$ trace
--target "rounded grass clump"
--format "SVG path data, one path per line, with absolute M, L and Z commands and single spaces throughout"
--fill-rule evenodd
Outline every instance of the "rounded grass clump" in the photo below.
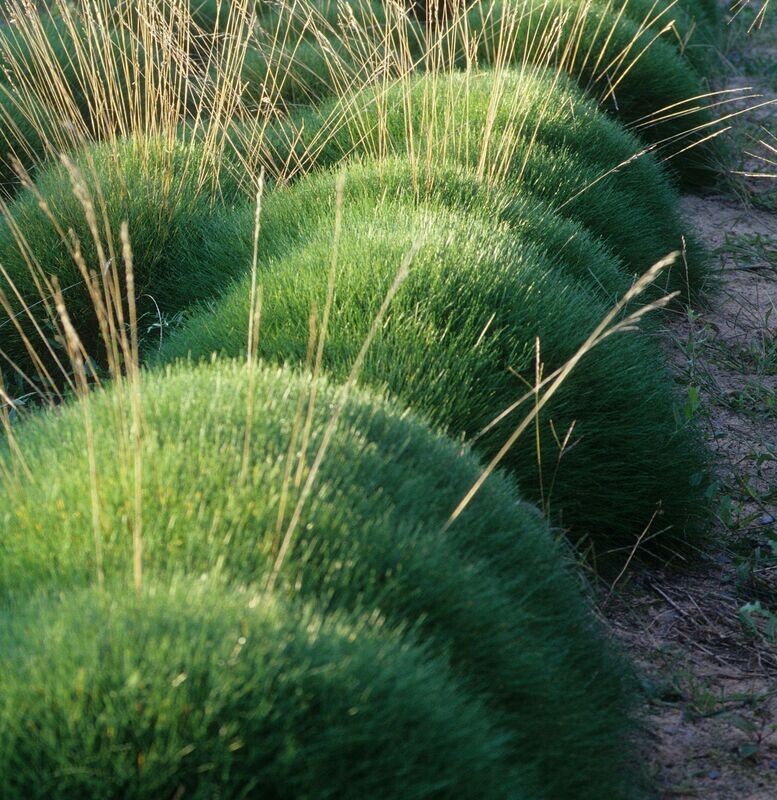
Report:
M 49 166 L 40 173 L 33 187 L 22 191 L 0 223 L 0 288 L 9 302 L 0 312 L 1 345 L 5 359 L 34 372 L 37 366 L 29 350 L 34 350 L 46 363 L 67 362 L 54 297 L 59 286 L 69 316 L 88 354 L 99 360 L 108 347 L 101 329 L 101 316 L 94 294 L 105 298 L 108 285 L 115 305 L 126 304 L 127 288 L 122 225 L 126 222 L 131 253 L 136 303 L 146 343 L 159 342 L 159 328 L 194 301 L 213 298 L 231 278 L 250 268 L 252 231 L 232 225 L 237 219 L 227 206 L 236 191 L 226 178 L 216 186 L 215 166 L 198 145 L 160 139 L 135 139 L 115 144 L 96 145 L 84 151 L 73 162 Z
M 481 465 L 465 451 L 394 406 L 355 389 L 346 397 L 341 389 L 282 371 L 266 371 L 233 362 L 147 374 L 142 378 L 142 461 L 143 567 L 146 580 L 174 580 L 180 575 L 215 573 L 233 581 L 264 586 L 274 573 L 279 594 L 313 604 L 321 612 L 340 610 L 384 619 L 390 627 L 415 628 L 432 653 L 446 655 L 465 688 L 481 697 L 509 736 L 508 753 L 528 798 L 629 796 L 628 705 L 623 665 L 606 646 L 562 553 L 537 511 L 521 502 L 509 481 L 498 473 L 490 477 L 460 516 L 445 529 L 452 511 L 481 474 Z M 113 591 L 127 592 L 133 569 L 133 458 L 122 424 L 132 393 L 118 386 L 89 398 L 86 405 L 34 417 L 18 430 L 17 442 L 32 475 L 21 483 L 5 482 L 0 490 L 0 523 L 5 531 L 0 587 L 2 596 L 21 598 L 40 586 L 59 591 L 92 581 L 99 564 Z M 100 560 L 96 555 L 88 461 L 91 447 L 98 481 Z M 326 442 L 319 470 L 310 478 L 316 457 Z M 284 560 L 277 562 L 284 541 L 288 543 Z M 90 444 L 85 414 L 94 433 Z M 313 490 L 302 493 L 308 479 Z
M 499 73 L 459 73 L 443 76 L 423 76 L 385 90 L 367 89 L 351 98 L 342 108 L 335 103 L 298 117 L 292 126 L 277 129 L 268 144 L 279 164 L 297 161 L 309 167 L 334 165 L 355 154 L 409 157 L 415 169 L 461 163 L 517 192 L 527 190 L 560 212 L 579 221 L 606 243 L 631 271 L 639 274 L 672 251 L 685 249 L 682 271 L 675 271 L 674 287 L 694 297 L 703 289 L 707 279 L 703 250 L 685 230 L 679 214 L 677 194 L 657 161 L 643 150 L 639 142 L 556 76 L 507 71 Z
M 672 156 L 671 165 L 688 184 L 706 184 L 716 178 L 720 159 L 724 154 L 717 141 L 701 142 L 715 130 L 714 114 L 709 109 L 710 100 L 701 99 L 709 90 L 699 74 L 671 41 L 657 36 L 657 32 L 623 12 L 623 4 L 584 4 L 577 0 L 560 0 L 525 11 L 523 5 L 509 0 L 495 0 L 491 3 L 475 5 L 469 15 L 469 24 L 478 34 L 479 64 L 532 63 L 561 69 L 572 78 L 609 113 L 628 125 L 637 126 L 643 140 L 661 144 L 663 154 Z M 505 31 L 514 52 L 505 51 Z
M 679 2 L 644 0 L 629 0 L 625 3 L 616 3 L 611 0 L 596 0 L 600 15 L 609 21 L 604 29 L 608 34 L 613 25 L 613 19 L 624 18 L 629 21 L 631 30 L 649 30 L 653 35 L 660 33 L 663 42 L 673 47 L 679 54 L 697 73 L 696 78 L 699 86 L 705 85 L 705 77 L 718 66 L 715 61 L 720 55 L 724 25 L 718 5 L 717 16 L 710 16 L 711 4 L 694 0 Z M 583 10 L 588 11 L 589 6 L 580 0 L 564 0 L 562 8 L 573 10 L 578 14 Z M 640 51 L 636 42 L 629 58 L 625 58 L 625 66 L 635 59 Z M 649 40 L 645 37 L 641 41 L 642 46 Z M 604 35 L 600 33 L 602 46 L 604 43 Z M 639 62 L 634 67 L 640 69 Z
M 550 375 L 572 356 L 608 311 L 608 306 L 569 273 L 564 274 L 516 232 L 461 212 L 366 199 L 344 211 L 342 232 L 337 245 L 336 288 L 323 365 L 338 380 L 347 375 L 402 261 L 413 252 L 412 266 L 370 348 L 360 379 L 362 383 L 385 388 L 456 436 L 475 437 L 535 383 L 538 338 L 543 375 Z M 647 527 L 651 531 L 640 551 L 667 556 L 694 541 L 707 514 L 703 493 L 704 462 L 697 431 L 675 418 L 675 397 L 661 352 L 645 337 L 631 333 L 610 336 L 582 361 L 541 415 L 537 431 L 541 444 L 539 455 L 532 429 L 522 436 L 505 458 L 524 491 L 582 539 L 591 543 L 596 557 L 621 561 Z M 262 287 L 262 326 L 259 354 L 268 361 L 303 363 L 306 358 L 310 309 L 324 307 L 335 223 L 331 220 L 295 249 L 263 265 L 258 279 Z M 206 360 L 213 352 L 235 357 L 245 352 L 250 293 L 247 280 L 236 284 L 220 301 L 192 314 L 182 329 L 172 335 L 158 356 L 162 362 L 189 357 Z M 531 406 L 529 401 L 476 441 L 478 450 L 492 457 Z
M 613 304 L 625 294 L 637 276 L 594 235 L 574 218 L 566 217 L 554 211 L 551 205 L 526 190 L 480 179 L 472 168 L 453 164 L 427 168 L 414 168 L 407 158 L 397 157 L 380 160 L 351 159 L 344 174 L 340 168 L 313 172 L 291 187 L 276 187 L 263 201 L 259 248 L 263 258 L 278 258 L 303 243 L 310 232 L 331 224 L 339 190 L 343 207 L 370 208 L 386 200 L 457 210 L 482 219 L 505 224 L 524 242 L 539 249 L 554 266 L 583 284 L 605 301 Z M 344 179 L 338 191 L 338 180 L 342 174 Z M 244 212 L 247 226 L 249 209 Z
M 527 798 L 518 788 L 504 759 L 505 737 L 493 724 L 482 704 L 462 690 L 442 658 L 432 658 L 407 635 L 345 615 L 326 617 L 254 592 L 228 590 L 212 581 L 146 589 L 140 596 L 84 590 L 64 599 L 40 599 L 0 616 L 0 763 L 4 798 L 79 800 L 89 797 L 156 798 L 240 798 L 250 796 L 297 798 Z

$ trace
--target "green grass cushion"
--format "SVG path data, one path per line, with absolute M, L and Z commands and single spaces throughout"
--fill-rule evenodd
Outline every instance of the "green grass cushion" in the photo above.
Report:
M 606 302 L 613 304 L 625 294 L 637 276 L 604 243 L 577 220 L 554 211 L 552 206 L 524 188 L 478 178 L 474 170 L 465 166 L 452 164 L 429 168 L 413 166 L 406 157 L 394 157 L 381 160 L 351 159 L 344 174 L 342 203 L 344 207 L 368 208 L 386 200 L 458 210 L 477 217 L 506 225 L 525 242 L 537 248 L 556 267 L 580 282 Z M 263 197 L 259 246 L 262 259 L 277 258 L 295 248 L 323 224 L 331 226 L 337 195 L 337 183 L 343 167 L 312 172 L 299 182 L 287 187 L 277 186 Z M 252 209 L 242 211 L 247 227 Z M 672 281 L 663 281 L 665 289 Z
M 505 71 L 499 74 L 487 73 L 419 77 L 385 90 L 366 90 L 346 101 L 335 101 L 276 129 L 266 145 L 275 163 L 302 163 L 306 168 L 336 165 L 354 153 L 382 158 L 396 156 L 409 157 L 415 169 L 431 169 L 448 164 L 465 164 L 493 181 L 504 180 L 506 189 L 528 190 L 566 216 L 574 218 L 599 237 L 626 263 L 630 271 L 640 274 L 671 251 L 686 248 L 684 270 L 675 272 L 674 287 L 695 298 L 703 289 L 706 281 L 705 256 L 679 216 L 677 195 L 665 173 L 650 154 L 637 155 L 643 149 L 639 142 L 562 80 L 544 73 Z
M 63 377 L 54 360 L 58 359 L 66 371 L 69 365 L 59 330 L 60 320 L 47 282 L 58 281 L 70 317 L 88 353 L 99 362 L 104 361 L 105 348 L 98 316 L 74 250 L 73 237 L 77 241 L 83 263 L 96 277 L 96 286 L 111 277 L 113 264 L 119 276 L 119 298 L 126 299 L 125 266 L 122 254 L 121 225 L 127 223 L 133 258 L 136 297 L 142 338 L 158 343 L 158 329 L 193 301 L 213 298 L 224 285 L 250 267 L 252 231 L 234 227 L 238 218 L 228 210 L 236 191 L 227 178 L 217 186 L 218 173 L 202 148 L 174 141 L 137 139 L 117 144 L 96 145 L 80 154 L 74 163 L 78 176 L 75 181 L 66 165 L 48 165 L 37 177 L 34 189 L 23 189 L 0 223 L 0 287 L 8 299 L 11 309 L 0 309 L 0 350 L 4 351 L 3 369 L 13 362 L 33 375 L 38 365 L 33 361 L 18 325 L 57 380 Z M 93 225 L 74 184 L 83 182 L 87 205 L 93 207 L 96 221 Z M 29 321 L 32 314 L 40 330 Z
M 483 699 L 510 737 L 509 754 L 530 798 L 629 796 L 628 700 L 623 665 L 605 644 L 562 552 L 536 510 L 520 501 L 509 479 L 494 474 L 452 526 L 444 529 L 450 514 L 481 473 L 482 465 L 457 444 L 433 433 L 414 417 L 361 391 L 352 391 L 336 425 L 278 575 L 277 592 L 312 604 L 323 613 L 338 609 L 382 619 L 392 626 L 415 628 L 433 653 L 447 656 L 462 684 Z M 143 375 L 142 495 L 144 575 L 151 581 L 206 573 L 265 586 L 310 470 L 323 441 L 341 389 L 282 372 L 259 370 L 250 378 L 243 363 L 227 363 Z M 20 601 L 38 587 L 57 593 L 94 581 L 96 565 L 86 414 L 92 423 L 103 571 L 112 592 L 127 593 L 132 572 L 133 458 L 124 421 L 131 408 L 129 392 L 119 387 L 92 395 L 86 405 L 40 415 L 19 428 L 16 439 L 32 477 L 0 486 L 0 524 L 6 532 L 0 564 L 0 595 Z
M 518 230 L 501 228 L 490 221 L 460 212 L 367 197 L 345 209 L 337 257 L 337 286 L 323 364 L 338 380 L 346 376 L 388 288 L 407 253 L 418 246 L 409 277 L 400 290 L 368 354 L 361 382 L 384 387 L 455 435 L 474 436 L 535 383 L 535 340 L 539 336 L 545 375 L 565 364 L 609 309 L 592 291 L 524 240 Z M 611 337 L 589 355 L 567 381 L 541 422 L 541 470 L 531 429 L 508 454 L 507 461 L 525 491 L 574 532 L 575 538 L 592 542 L 599 557 L 616 550 L 621 561 L 647 525 L 657 538 L 649 537 L 642 550 L 666 555 L 695 538 L 707 515 L 703 491 L 704 462 L 696 432 L 675 418 L 675 397 L 661 351 L 645 338 L 632 333 Z M 310 310 L 324 307 L 334 229 L 333 214 L 295 248 L 263 264 L 258 278 L 263 290 L 260 354 L 269 361 L 301 363 L 306 359 Z M 188 357 L 205 360 L 214 352 L 237 357 L 245 351 L 250 296 L 247 277 L 214 304 L 207 304 L 167 340 L 157 359 L 162 362 Z M 478 448 L 490 457 L 499 449 L 517 422 L 514 414 L 477 442 Z M 559 445 L 574 422 L 573 445 L 559 458 Z M 287 198 L 282 219 L 296 216 Z M 303 202 L 309 197 L 300 185 Z
M 107 595 L 93 588 L 61 598 L 40 599 L 0 617 L 0 763 L 4 798 L 23 800 L 116 797 L 139 800 L 162 798 L 365 798 L 492 798 L 525 797 L 504 758 L 505 739 L 481 704 L 462 690 L 443 660 L 432 658 L 405 635 L 343 615 L 326 617 L 255 592 L 229 590 L 215 582 L 189 581 L 170 588 L 154 584 L 137 597 L 132 592 Z

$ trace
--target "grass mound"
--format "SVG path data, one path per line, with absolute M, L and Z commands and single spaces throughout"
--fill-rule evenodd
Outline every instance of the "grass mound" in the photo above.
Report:
M 657 3 L 652 0 L 628 0 L 624 3 L 607 0 L 597 0 L 596 4 L 610 20 L 623 16 L 639 30 L 649 30 L 653 34 L 660 33 L 664 42 L 672 46 L 697 72 L 697 82 L 701 87 L 705 76 L 718 65 L 724 25 L 718 4 L 686 0 L 682 2 L 672 2 L 665 0 Z M 578 9 L 578 14 L 586 7 L 581 0 L 571 2 L 565 1 L 565 7 Z M 636 42 L 627 63 L 636 58 L 639 50 Z M 718 6 L 711 17 L 712 5 Z
M 250 793 L 267 797 L 316 798 L 504 798 L 521 796 L 504 761 L 504 736 L 493 726 L 486 711 L 454 682 L 444 661 L 431 658 L 404 635 L 341 616 L 325 619 L 305 609 L 286 607 L 269 597 L 198 583 L 111 597 L 90 589 L 63 601 L 39 601 L 0 620 L 0 770 L 3 776 L 3 796 L 9 799 L 112 797 L 135 798 L 209 797 L 238 798 Z
M 666 154 L 679 153 L 672 162 L 689 180 L 708 181 L 715 173 L 715 161 L 723 157 L 717 143 L 708 143 L 679 154 L 686 146 L 705 137 L 714 118 L 704 102 L 694 100 L 705 93 L 704 83 L 690 64 L 706 67 L 716 44 L 715 26 L 697 5 L 671 6 L 662 14 L 668 4 L 637 0 L 624 4 L 559 0 L 535 8 L 513 0 L 475 3 L 464 20 L 458 14 L 443 23 L 425 24 L 412 13 L 402 14 L 399 8 L 356 0 L 346 3 L 347 14 L 338 16 L 337 5 L 327 0 L 317 0 L 282 10 L 259 3 L 243 76 L 247 84 L 243 99 L 255 106 L 271 95 L 293 103 L 315 103 L 332 94 L 342 94 L 346 87 L 368 83 L 371 74 L 405 75 L 411 64 L 419 72 L 443 70 L 475 63 L 482 67 L 503 65 L 551 67 L 566 73 L 608 110 L 628 124 L 652 120 L 641 130 L 648 141 L 666 143 Z M 216 22 L 213 8 L 206 27 L 209 31 Z M 673 21 L 674 26 L 655 39 Z
M 407 253 L 418 247 L 410 273 L 369 351 L 360 381 L 384 387 L 455 435 L 474 436 L 535 383 L 535 337 L 539 338 L 545 376 L 567 361 L 604 316 L 607 308 L 590 290 L 556 268 L 517 234 L 474 217 L 450 211 L 419 208 L 367 198 L 345 211 L 337 258 L 337 286 L 323 364 L 338 379 L 347 374 L 390 284 Z M 524 490 L 582 538 L 589 535 L 599 556 L 618 548 L 630 549 L 647 525 L 655 537 L 643 550 L 665 554 L 692 538 L 707 512 L 702 495 L 704 470 L 697 433 L 675 419 L 673 391 L 660 352 L 642 336 L 620 335 L 608 338 L 570 376 L 541 418 L 539 463 L 532 433 L 524 435 L 506 458 Z M 305 361 L 311 307 L 324 308 L 334 226 L 330 220 L 297 249 L 264 265 L 259 278 L 263 291 L 259 354 L 272 361 L 298 363 Z M 194 314 L 159 353 L 162 361 L 190 356 L 206 360 L 212 352 L 233 356 L 244 352 L 249 313 L 247 282 L 238 282 L 223 300 Z M 478 448 L 489 456 L 497 452 L 517 422 L 515 413 L 478 440 Z M 574 424 L 567 447 L 559 447 Z
M 59 314 L 53 301 L 57 285 L 61 289 L 68 313 L 88 353 L 99 360 L 108 348 L 93 294 L 104 296 L 109 292 L 117 309 L 124 305 L 127 291 L 121 227 L 126 221 L 130 240 L 138 313 L 148 339 L 159 342 L 159 328 L 193 301 L 212 298 L 231 277 L 242 274 L 250 266 L 252 231 L 232 226 L 233 215 L 221 200 L 235 190 L 224 183 L 214 186 L 214 167 L 197 146 L 168 141 L 135 139 L 124 143 L 97 145 L 83 152 L 75 161 L 73 171 L 65 165 L 51 165 L 41 172 L 33 189 L 23 189 L 0 223 L 0 288 L 9 302 L 0 311 L 1 348 L 6 368 L 11 361 L 32 374 L 45 368 L 57 373 L 56 362 L 65 363 Z M 31 355 L 34 349 L 41 361 Z
M 656 36 L 655 30 L 623 13 L 623 3 L 588 4 L 575 0 L 561 0 L 529 9 L 511 0 L 496 0 L 490 4 L 474 6 L 469 18 L 472 29 L 482 31 L 479 47 L 480 63 L 537 63 L 543 66 L 559 66 L 606 110 L 627 125 L 638 124 L 640 133 L 647 142 L 662 143 L 665 155 L 676 154 L 671 164 L 688 183 L 708 183 L 715 178 L 723 152 L 717 142 L 700 143 L 714 129 L 714 116 L 708 108 L 708 101 L 694 100 L 709 90 L 688 61 L 677 51 L 676 44 Z M 507 55 L 501 40 L 505 29 L 510 30 L 515 42 L 514 53 Z M 679 153 L 693 143 L 697 143 L 692 149 Z M 634 17 L 642 16 L 635 8 Z
M 493 181 L 504 180 L 506 189 L 529 191 L 560 212 L 579 221 L 611 247 L 631 271 L 639 274 L 668 253 L 685 247 L 686 255 L 683 273 L 677 272 L 674 288 L 684 288 L 686 295 L 696 296 L 706 282 L 705 257 L 691 236 L 687 236 L 678 212 L 677 195 L 660 166 L 651 155 L 642 152 L 640 143 L 565 83 L 552 76 L 509 71 L 502 73 L 459 74 L 420 77 L 384 91 L 367 89 L 341 106 L 334 102 L 297 118 L 291 127 L 278 129 L 267 146 L 278 163 L 300 163 L 306 167 L 335 165 L 355 153 L 381 158 L 392 156 L 408 157 L 415 169 L 430 169 L 446 164 L 464 164 Z
M 553 266 L 571 276 L 607 302 L 614 303 L 629 289 L 636 275 L 595 236 L 576 220 L 555 212 L 551 206 L 527 190 L 479 179 L 473 169 L 453 164 L 429 168 L 414 168 L 406 158 L 396 157 L 380 161 L 356 159 L 349 162 L 342 187 L 342 203 L 346 209 L 353 206 L 367 211 L 385 200 L 415 205 L 431 205 L 438 208 L 456 210 L 484 219 L 504 223 L 524 242 L 541 250 Z M 312 231 L 331 225 L 338 191 L 337 184 L 341 170 L 315 171 L 291 187 L 276 187 L 263 201 L 259 249 L 264 259 L 279 257 L 300 245 Z M 244 225 L 250 225 L 246 208 Z M 665 282 L 666 287 L 679 282 L 675 280 Z
M 284 372 L 258 371 L 249 379 L 244 365 L 228 363 L 147 375 L 143 379 L 142 497 L 144 574 L 152 580 L 186 574 L 217 573 L 241 582 L 265 584 L 284 540 L 291 542 L 279 572 L 276 590 L 328 612 L 334 609 L 380 617 L 392 626 L 415 627 L 432 652 L 446 655 L 464 685 L 483 699 L 510 736 L 509 752 L 529 798 L 627 796 L 624 741 L 627 726 L 622 664 L 606 648 L 565 561 L 536 510 L 521 503 L 507 478 L 492 475 L 461 516 L 445 531 L 448 516 L 482 472 L 479 463 L 456 445 L 392 406 L 356 390 L 346 399 L 306 501 L 300 506 L 301 489 L 324 442 L 341 390 Z M 83 413 L 92 423 L 102 568 L 107 582 L 122 594 L 132 568 L 133 459 L 122 426 L 131 396 L 118 388 L 90 397 L 87 406 L 35 417 L 19 429 L 17 438 L 32 477 L 5 481 L 0 492 L 0 520 L 8 535 L 0 568 L 0 592 L 18 598 L 41 586 L 58 590 L 91 581 L 97 565 L 88 463 L 90 447 Z M 289 524 L 299 506 L 299 523 L 288 539 Z

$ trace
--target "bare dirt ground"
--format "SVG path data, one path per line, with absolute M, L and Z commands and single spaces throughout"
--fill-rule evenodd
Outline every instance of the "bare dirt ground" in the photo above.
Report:
M 716 520 L 712 551 L 690 572 L 648 571 L 630 573 L 602 605 L 614 633 L 637 663 L 648 699 L 646 719 L 649 746 L 644 758 L 663 798 L 699 797 L 708 800 L 777 800 L 777 137 L 777 105 L 767 105 L 743 114 L 731 133 L 740 162 L 717 193 L 683 198 L 689 223 L 712 251 L 720 274 L 720 289 L 707 309 L 679 315 L 668 327 L 679 381 L 687 395 L 687 409 L 702 421 L 714 460 Z M 750 105 L 777 98 L 777 8 L 769 8 L 762 31 L 746 33 L 752 13 L 732 23 L 729 46 L 721 60 L 727 72 L 725 87 L 751 87 L 763 98 L 746 101 Z M 772 179 L 738 173 L 775 173 Z

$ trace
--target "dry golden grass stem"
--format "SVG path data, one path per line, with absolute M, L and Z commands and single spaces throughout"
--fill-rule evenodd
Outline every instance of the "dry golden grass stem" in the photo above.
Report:
M 542 382 L 549 384 L 541 396 L 533 389 L 524 398 L 535 397 L 535 403 L 531 412 L 524 417 L 497 453 L 491 460 L 451 514 L 443 529 L 446 530 L 454 523 L 467 507 L 488 478 L 492 475 L 514 444 L 552 398 L 569 375 L 586 355 L 607 337 L 616 333 L 633 330 L 644 315 L 654 310 L 664 307 L 680 293 L 678 292 L 663 297 L 636 310 L 623 319 L 618 319 L 624 309 L 649 286 L 654 283 L 660 273 L 675 262 L 680 253 L 675 252 L 653 265 L 629 290 L 601 321 L 569 360 L 549 378 Z
M 546 512 L 546 503 L 544 491 L 544 483 L 542 465 L 541 428 L 539 414 L 536 414 L 534 422 L 535 448 L 539 479 L 540 507 Z M 540 337 L 535 337 L 535 367 L 534 404 L 536 408 L 540 400 L 540 387 L 542 383 L 542 378 L 544 366 L 541 359 L 541 346 Z
M 0 88 L 6 102 L 0 105 L 1 127 L 10 129 L 10 138 L 23 142 L 15 116 L 19 114 L 32 127 L 44 148 L 43 159 L 78 148 L 88 141 L 122 139 L 134 133 L 176 140 L 192 107 L 196 108 L 192 127 L 212 155 L 210 166 L 203 165 L 202 180 L 213 180 L 212 168 L 223 147 L 223 132 L 239 101 L 239 79 L 248 28 L 244 21 L 234 28 L 245 35 L 230 37 L 231 46 L 222 53 L 215 45 L 215 36 L 198 36 L 187 1 L 181 0 L 144 0 L 116 5 L 105 0 L 82 0 L 77 4 L 54 0 L 46 13 L 33 13 L 23 0 L 9 0 L 5 18 L 12 20 L 0 38 L 0 53 L 8 78 Z M 237 19 L 240 8 L 247 6 L 250 0 L 235 0 L 229 19 Z M 34 164 L 40 161 L 28 150 L 21 154 Z M 213 68 L 206 72 L 203 64 Z
M 35 382 L 34 378 L 21 369 L 9 355 L 0 349 L 2 359 L 22 380 L 28 387 L 43 399 L 47 396 L 47 388 L 51 389 L 58 400 L 62 399 L 57 383 L 51 375 L 39 353 L 39 347 L 33 343 L 19 320 L 25 316 L 30 322 L 45 348 L 65 375 L 70 387 L 74 388 L 59 357 L 41 328 L 37 315 L 32 312 L 36 304 L 28 305 L 21 296 L 2 265 L 0 263 L 0 273 L 22 307 L 21 311 L 12 305 L 4 291 L 0 290 L 0 305 L 8 318 L 2 324 L 11 325 L 16 331 L 36 371 L 39 381 L 43 384 L 42 388 Z M 48 294 L 45 299 L 38 303 L 48 302 L 53 296 Z
M 305 406 L 305 397 L 303 392 L 299 392 L 297 400 L 289 438 L 289 445 L 286 455 L 284 473 L 275 530 L 276 537 L 280 542 L 291 490 L 292 479 L 298 446 L 299 437 L 302 429 Z M 309 334 L 304 369 L 305 374 L 311 373 L 315 353 L 318 324 L 318 314 L 316 306 L 313 305 L 309 319 Z
M 692 149 L 702 145 L 726 133 L 731 130 L 731 126 L 724 123 L 743 115 L 757 110 L 765 106 L 774 105 L 777 101 L 773 99 L 768 99 L 730 112 L 686 129 L 683 132 L 658 140 L 651 146 L 658 152 L 695 134 L 711 129 L 710 133 L 702 137 L 695 139 L 678 150 L 674 150 L 667 155 L 662 155 L 662 160 L 668 161 Z M 700 110 L 710 111 L 721 106 L 730 101 L 729 99 L 683 110 L 662 116 L 658 116 L 651 122 L 634 126 L 638 128 L 659 124 L 664 121 L 696 113 Z M 737 96 L 734 100 L 741 101 L 761 98 L 759 94 Z
M 22 479 L 29 481 L 33 480 L 32 473 L 15 436 L 10 412 L 20 413 L 16 401 L 10 397 L 5 388 L 2 372 L 0 370 L 0 425 L 11 458 L 0 457 L 0 477 L 5 485 L 12 483 L 17 486 L 21 486 Z
M 777 135 L 762 126 L 762 134 L 763 138 L 757 139 L 751 137 L 765 152 L 746 151 L 746 155 L 763 164 L 768 168 L 777 168 Z M 773 172 L 753 171 L 734 171 L 734 173 L 745 177 L 754 178 L 758 178 L 777 179 L 777 171 Z
M 355 359 L 346 382 L 338 388 L 331 415 L 322 434 L 320 444 L 299 495 L 298 500 L 276 557 L 265 588 L 268 593 L 273 591 L 290 546 L 298 528 L 306 503 L 312 492 L 317 476 L 346 405 L 347 400 L 356 384 L 368 353 L 374 339 L 381 327 L 392 301 L 409 274 L 411 265 L 422 243 L 419 239 L 413 246 L 403 260 L 392 284 L 387 292 Z
M 337 277 L 337 269 L 342 223 L 342 211 L 345 182 L 345 176 L 343 172 L 337 177 L 335 205 L 335 215 L 332 250 L 327 282 L 327 291 L 321 323 L 317 338 L 311 385 L 308 397 L 307 410 L 302 430 L 302 436 L 300 448 L 300 456 L 295 477 L 295 487 L 300 487 L 306 466 L 305 458 L 308 449 L 314 418 L 318 386 L 318 379 L 322 372 L 324 351 L 329 328 L 329 323 L 334 302 Z
M 607 604 L 616 588 L 626 573 L 636 554 L 648 535 L 661 508 L 657 508 L 653 513 L 648 523 L 643 529 L 629 552 L 628 556 L 623 566 L 613 581 L 610 587 L 607 595 L 602 605 Z
M 240 477 L 241 484 L 247 480 L 250 464 L 251 444 L 255 396 L 256 364 L 257 360 L 259 331 L 261 319 L 262 299 L 262 293 L 258 283 L 259 240 L 264 179 L 261 174 L 259 190 L 256 195 L 251 272 L 251 282 L 249 306 L 249 324 L 247 340 L 247 350 L 246 367 L 248 374 L 248 382 L 246 410 L 246 419 Z
M 752 33 L 756 29 L 761 28 L 766 16 L 770 2 L 770 0 L 763 0 L 756 12 L 753 20 L 748 28 L 748 33 Z M 728 24 L 733 23 L 736 18 L 741 14 L 744 9 L 755 4 L 752 0 L 734 0 L 730 7 L 732 14 Z
M 96 579 L 99 587 L 103 588 L 105 577 L 103 559 L 103 528 L 95 443 L 95 437 L 90 405 L 86 400 L 89 393 L 89 384 L 84 367 L 83 348 L 77 333 L 71 322 L 61 293 L 56 292 L 55 301 L 62 323 L 68 355 L 74 368 L 74 375 L 84 423 L 89 477 L 91 517 L 94 544 Z
M 122 256 L 125 268 L 130 331 L 129 352 L 125 360 L 129 385 L 131 420 L 129 443 L 133 456 L 133 512 L 132 531 L 133 553 L 133 581 L 136 591 L 141 591 L 143 579 L 143 463 L 142 459 L 143 437 L 143 420 L 136 307 L 133 257 L 128 225 L 123 221 L 121 228 Z

